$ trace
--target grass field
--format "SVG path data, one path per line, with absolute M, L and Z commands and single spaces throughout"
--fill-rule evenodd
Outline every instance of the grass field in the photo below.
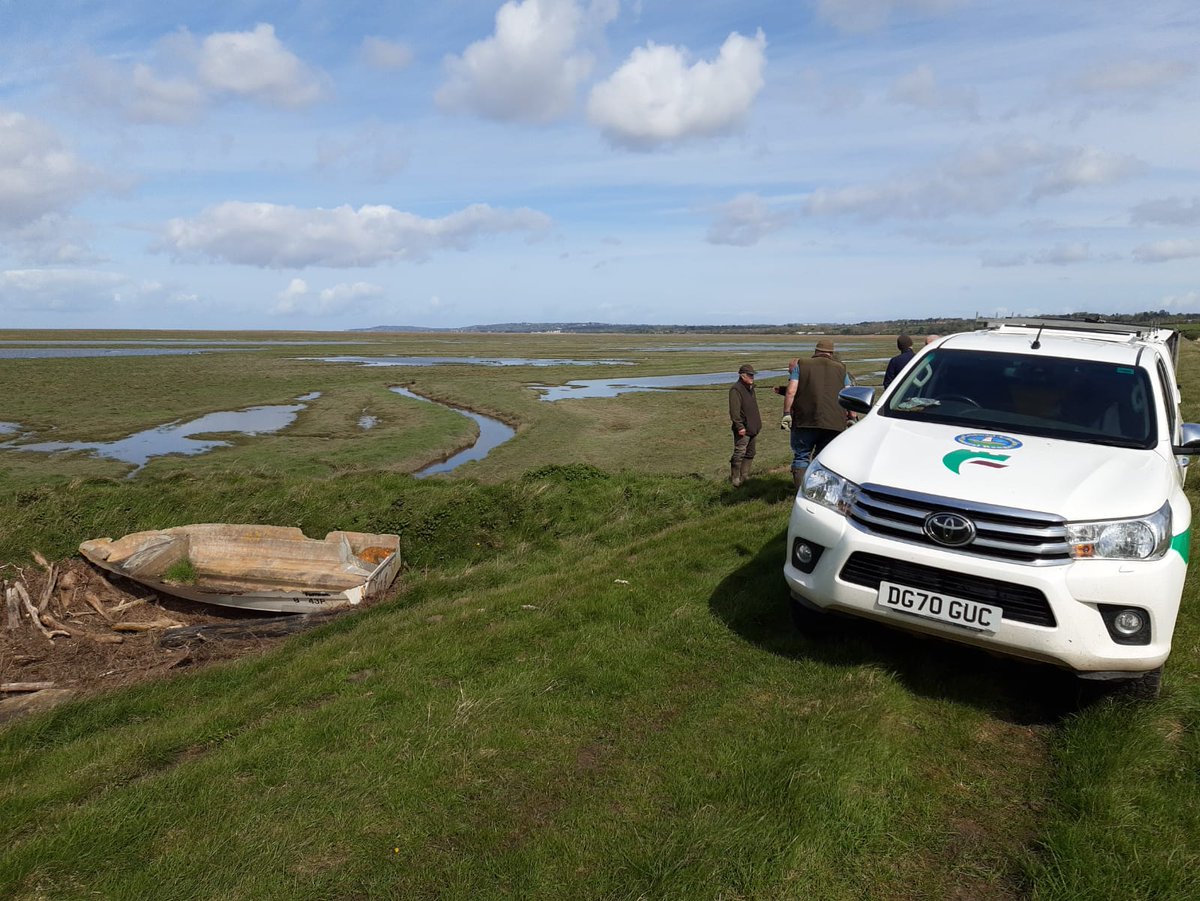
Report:
M 1109 699 L 1083 706 L 1069 677 L 849 621 L 815 637 L 790 628 L 781 570 L 791 493 L 784 434 L 767 429 L 757 475 L 736 491 L 720 480 L 729 454 L 724 387 L 545 404 L 526 386 L 613 374 L 590 367 L 380 369 L 297 360 L 326 353 L 423 353 L 632 360 L 618 375 L 732 371 L 741 354 L 651 349 L 700 341 L 626 336 L 369 336 L 370 347 L 272 347 L 210 356 L 0 361 L 0 418 L 64 438 L 111 439 L 180 418 L 323 392 L 288 433 L 246 439 L 202 457 L 155 460 L 133 479 L 114 462 L 13 453 L 0 459 L 0 562 L 27 562 L 30 548 L 65 557 L 85 538 L 194 521 L 258 521 L 301 526 L 311 536 L 336 528 L 399 532 L 407 566 L 393 599 L 251 657 L 58 708 L 0 729 L 0 896 L 18 898 L 257 898 L 1186 899 L 1200 897 L 1200 616 L 1190 579 L 1161 700 L 1141 706 Z M 453 475 L 418 481 L 406 474 L 469 440 L 465 419 L 386 391 L 395 384 L 513 422 L 517 438 Z M 1200 353 L 1187 344 L 1180 369 L 1184 400 L 1200 396 Z M 753 352 L 758 368 L 782 368 L 787 351 Z M 367 433 L 355 425 L 364 409 L 381 420 Z M 886 338 L 856 356 L 888 356 Z

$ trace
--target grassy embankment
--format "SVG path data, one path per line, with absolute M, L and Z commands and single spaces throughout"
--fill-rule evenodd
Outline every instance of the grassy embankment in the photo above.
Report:
M 14 560 L 29 541 L 65 554 L 72 540 L 171 522 L 248 519 L 301 525 L 312 535 L 334 527 L 398 530 L 409 566 L 395 600 L 287 642 L 262 656 L 65 708 L 6 728 L 0 740 L 0 895 L 17 897 L 325 897 L 1188 898 L 1200 894 L 1197 616 L 1191 581 L 1161 702 L 1141 707 L 1107 701 L 1076 712 L 1071 684 L 1058 675 L 848 622 L 819 638 L 790 630 L 780 572 L 789 495 L 783 473 L 760 477 L 736 492 L 708 477 L 719 472 L 726 435 L 710 446 L 716 462 L 687 446 L 701 405 L 724 396 L 702 391 L 657 397 L 628 438 L 587 440 L 608 421 L 592 401 L 573 409 L 521 399 L 518 384 L 488 372 L 440 388 L 451 401 L 484 385 L 495 410 L 522 420 L 523 458 L 541 462 L 555 417 L 569 411 L 582 455 L 608 455 L 603 468 L 571 463 L 514 475 L 516 461 L 474 464 L 480 478 L 415 481 L 389 470 L 382 448 L 345 463 L 337 454 L 286 467 L 238 458 L 252 442 L 213 457 L 174 462 L 130 480 L 48 478 L 36 489 L 25 472 L 4 491 L 0 557 Z M 645 423 L 671 426 L 673 474 L 643 474 L 625 451 L 646 443 Z M 281 402 L 292 392 L 347 390 L 366 371 L 315 369 L 252 403 Z M 1199 396 L 1200 360 L 1190 346 L 1183 365 L 1185 397 Z

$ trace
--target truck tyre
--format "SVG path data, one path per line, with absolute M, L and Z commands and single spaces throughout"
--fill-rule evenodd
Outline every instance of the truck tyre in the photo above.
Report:
M 1134 678 L 1106 681 L 1080 680 L 1082 686 L 1087 686 L 1083 689 L 1087 704 L 1108 698 L 1138 702 L 1146 702 L 1155 700 L 1160 696 L 1163 667 L 1159 666 L 1155 669 L 1139 674 Z
M 1155 669 L 1146 672 L 1133 679 L 1122 682 L 1118 690 L 1119 694 L 1132 700 L 1141 701 L 1151 701 L 1160 697 L 1163 669 L 1161 665 Z

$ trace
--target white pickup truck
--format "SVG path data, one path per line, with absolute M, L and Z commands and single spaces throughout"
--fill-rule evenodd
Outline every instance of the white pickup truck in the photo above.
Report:
M 835 611 L 1014 657 L 1054 664 L 1087 679 L 1107 680 L 1137 697 L 1156 697 L 1171 643 L 1189 559 L 1191 509 L 1183 489 L 1189 455 L 1200 452 L 1200 426 L 1181 422 L 1175 368 L 1179 334 L 1152 327 L 1064 320 L 1004 320 L 978 331 L 947 336 L 924 348 L 876 401 L 872 387 L 843 389 L 839 401 L 862 419 L 826 447 L 808 469 L 791 511 L 784 571 L 800 624 L 816 612 Z

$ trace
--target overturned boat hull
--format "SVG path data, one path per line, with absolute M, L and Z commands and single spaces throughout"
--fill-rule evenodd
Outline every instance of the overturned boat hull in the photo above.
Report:
M 79 552 L 92 563 L 116 575 L 129 578 L 161 593 L 199 602 L 256 611 L 282 613 L 304 613 L 355 606 L 389 588 L 400 568 L 399 539 L 396 535 L 335 531 L 320 539 L 308 539 L 298 527 L 226 524 L 198 524 L 130 534 L 116 540 L 104 537 L 81 543 Z

